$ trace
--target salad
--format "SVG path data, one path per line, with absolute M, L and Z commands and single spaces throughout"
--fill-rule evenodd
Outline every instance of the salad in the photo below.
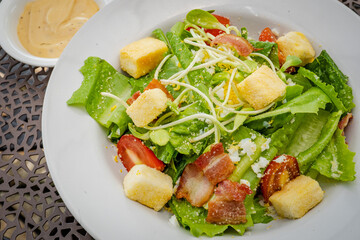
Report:
M 128 172 L 124 180 L 125 195 L 130 198 L 156 210 L 165 208 L 173 213 L 179 223 L 197 237 L 203 234 L 210 236 L 222 234 L 230 227 L 241 234 L 254 224 L 271 222 L 273 218 L 267 212 L 272 206 L 281 217 L 300 218 L 321 201 L 324 193 L 316 179 L 333 179 L 337 181 L 353 181 L 355 177 L 354 153 L 349 150 L 345 140 L 344 130 L 352 116 L 351 111 L 354 106 L 351 86 L 347 85 L 348 78 L 339 69 L 325 50 L 317 56 L 306 36 L 298 32 L 290 32 L 280 36 L 269 28 L 265 28 L 256 39 L 250 38 L 247 29 L 231 25 L 229 19 L 200 9 L 194 9 L 187 14 L 183 22 L 177 22 L 166 34 L 160 29 L 154 29 L 152 37 L 139 40 L 123 48 L 120 52 L 120 67 L 129 74 L 122 74 L 104 60 L 97 57 L 89 57 L 81 69 L 84 79 L 81 86 L 66 103 L 70 105 L 83 105 L 91 117 L 107 129 L 109 140 L 117 144 L 119 158 Z

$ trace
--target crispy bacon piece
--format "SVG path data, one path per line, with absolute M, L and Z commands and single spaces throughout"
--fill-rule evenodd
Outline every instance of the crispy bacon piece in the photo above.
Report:
M 174 99 L 170 92 L 168 92 L 168 91 L 162 83 L 161 85 L 161 82 L 155 79 L 153 79 L 147 86 L 144 90 L 145 91 L 151 89 L 159 88 L 160 89 L 165 93 L 167 97 L 173 101 L 174 101 Z M 141 95 L 141 92 L 139 91 L 135 92 L 126 102 L 130 105 Z
M 249 186 L 236 182 L 226 179 L 218 184 L 217 188 L 215 189 L 215 193 L 216 197 L 223 199 L 221 200 L 236 201 L 241 201 L 241 202 L 245 200 L 246 195 L 251 194 L 252 194 L 252 191 Z
M 226 45 L 232 47 L 237 51 L 240 56 L 247 56 L 253 52 L 254 50 L 253 46 L 245 39 L 242 37 L 231 34 L 222 34 L 215 37 L 210 44 L 210 46 L 213 46 L 217 44 L 222 45 L 220 44 Z
M 246 210 L 243 202 L 247 194 L 251 194 L 252 192 L 250 188 L 246 185 L 235 182 L 229 180 L 225 180 L 218 184 L 218 186 L 215 190 L 215 198 L 208 202 L 208 214 L 206 220 L 208 222 L 222 225 L 223 224 L 235 224 L 246 223 Z
M 126 102 L 129 106 L 130 105 L 142 94 L 140 93 L 142 92 L 138 91 L 134 93 Z
M 339 121 L 338 126 L 339 129 L 344 130 L 347 126 L 349 122 L 353 117 L 353 114 L 352 113 L 348 113 Z M 344 135 L 344 132 L 342 132 L 342 135 Z
M 198 168 L 204 171 L 204 175 L 208 178 L 210 182 L 214 185 L 228 178 L 234 170 L 235 166 L 228 155 L 228 154 L 224 153 L 224 149 L 222 143 L 217 143 L 212 146 L 209 152 L 204 153 L 198 157 L 198 158 L 194 163 Z
M 204 174 L 202 170 L 197 167 L 194 163 L 192 163 L 187 165 L 182 174 L 180 181 L 179 186 L 176 193 L 176 197 L 179 199 L 184 197 L 191 205 L 196 207 L 200 207 L 206 203 L 211 197 L 214 190 L 214 186 L 207 178 Z
M 168 91 L 162 83 L 161 85 L 161 82 L 156 79 L 153 79 L 147 86 L 144 90 L 145 91 L 151 89 L 158 88 L 162 90 L 166 95 L 167 97 L 173 101 L 174 101 L 174 98 L 173 97 Z
M 269 202 L 268 201 L 271 195 L 277 191 L 281 190 L 285 184 L 300 175 L 300 171 L 299 168 L 298 163 L 295 157 L 288 155 L 281 155 L 275 157 L 270 163 L 267 167 L 261 180 L 261 189 L 265 202 Z

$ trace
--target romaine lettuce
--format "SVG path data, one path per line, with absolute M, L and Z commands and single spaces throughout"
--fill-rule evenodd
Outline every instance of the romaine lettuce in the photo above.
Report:
M 128 81 L 129 79 L 115 70 L 111 65 L 104 60 L 97 57 L 90 57 L 84 61 L 86 62 L 80 70 L 84 77 L 81 87 L 73 93 L 72 97 L 67 102 L 68 105 L 72 105 L 77 104 L 84 105 L 90 116 L 103 126 L 107 128 L 115 128 L 120 136 L 124 133 L 130 120 L 130 119 L 126 113 L 126 109 L 115 100 L 111 98 L 105 97 L 100 94 L 102 92 L 106 92 L 111 93 L 119 97 L 125 101 L 130 97 L 131 87 Z
M 355 153 L 350 151 L 347 144 L 345 142 L 345 137 L 341 135 L 343 130 L 337 129 L 330 142 L 316 159 L 315 163 L 310 168 L 317 170 L 320 174 L 333 179 L 343 181 L 353 181 L 355 178 L 355 163 L 353 160 Z

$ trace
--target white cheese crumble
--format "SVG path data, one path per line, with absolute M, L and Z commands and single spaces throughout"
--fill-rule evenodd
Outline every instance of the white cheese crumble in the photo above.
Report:
M 295 84 L 292 80 L 291 78 L 290 78 L 286 80 L 288 86 L 294 86 Z
M 249 181 L 245 180 L 246 179 L 241 179 L 240 182 L 240 184 L 244 184 L 248 186 L 249 188 L 250 186 L 250 185 Z
M 280 156 L 274 160 L 274 161 L 278 163 L 282 163 L 287 159 L 285 155 L 282 155 Z
M 256 137 L 256 134 L 255 134 L 251 132 L 250 133 L 251 138 L 253 141 Z
M 247 154 L 250 158 L 251 154 L 252 156 L 256 150 L 256 144 L 249 138 L 245 138 L 247 139 L 242 139 L 238 145 L 242 150 L 240 154 L 242 155 Z
M 251 167 L 255 174 L 257 174 L 257 177 L 260 178 L 262 177 L 261 169 L 266 167 L 267 166 L 269 162 L 270 161 L 263 157 L 260 157 L 258 162 L 255 163 L 251 165 Z
M 266 139 L 265 144 L 264 142 L 261 146 L 261 152 L 265 151 L 265 150 L 269 149 L 269 145 L 271 141 L 271 138 L 267 138 L 267 141 Z
M 295 118 L 292 118 L 290 121 L 291 124 L 295 122 Z
M 240 159 L 238 149 L 239 149 L 238 146 L 231 146 L 229 147 L 231 148 L 227 149 L 229 157 L 230 157 L 231 161 L 235 163 L 240 161 Z

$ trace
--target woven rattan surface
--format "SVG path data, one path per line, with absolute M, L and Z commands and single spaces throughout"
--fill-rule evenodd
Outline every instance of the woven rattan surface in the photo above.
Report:
M 27 65 L 19 62 L 10 57 L 0 46 L 0 170 L 0 239 L 92 239 L 90 235 L 82 228 L 67 209 L 56 189 L 49 173 L 43 151 L 41 131 L 41 118 L 44 95 L 52 70 L 51 68 L 36 67 Z M 360 15 L 360 0 L 343 0 L 342 2 Z

